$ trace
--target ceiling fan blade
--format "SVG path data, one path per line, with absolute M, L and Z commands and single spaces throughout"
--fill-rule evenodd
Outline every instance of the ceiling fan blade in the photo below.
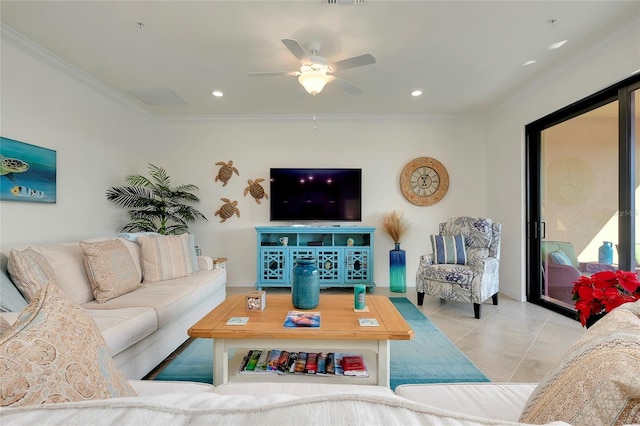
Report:
M 330 66 L 333 72 L 340 71 L 345 69 L 363 66 L 377 63 L 375 59 L 371 54 L 364 54 L 362 55 L 338 61 L 334 63 L 330 64 Z
M 297 71 L 290 71 L 292 72 L 286 71 L 281 71 L 279 72 L 251 72 L 247 74 L 251 77 L 255 77 L 274 76 L 284 76 L 282 75 L 291 76 L 297 76 L 301 73 Z
M 355 85 L 337 77 L 332 76 L 332 84 L 336 85 L 342 90 L 350 94 L 355 95 L 360 95 L 363 91 L 363 89 Z
M 300 61 L 306 56 L 306 54 L 304 50 L 296 40 L 288 39 L 282 39 L 283 44 L 287 47 L 292 54 Z

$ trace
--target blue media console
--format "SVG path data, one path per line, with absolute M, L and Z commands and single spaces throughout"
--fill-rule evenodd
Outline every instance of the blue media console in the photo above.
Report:
M 375 286 L 373 275 L 373 247 L 375 227 L 345 226 L 276 226 L 274 227 L 256 227 L 257 235 L 257 278 L 256 287 L 259 291 L 264 287 L 291 287 L 292 270 L 296 260 L 301 257 L 315 257 L 318 269 L 320 288 L 337 287 L 352 287 L 356 284 L 363 284 L 367 286 L 368 291 L 372 293 Z M 287 246 L 280 243 L 284 236 L 288 241 Z M 354 245 L 347 245 L 352 241 Z

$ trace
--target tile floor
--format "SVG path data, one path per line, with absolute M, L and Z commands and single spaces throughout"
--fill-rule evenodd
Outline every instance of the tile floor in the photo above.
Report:
M 423 306 L 418 308 L 493 382 L 538 382 L 553 368 L 568 348 L 582 336 L 584 331 L 579 322 L 532 304 L 517 301 L 500 294 L 498 306 L 493 306 L 490 299 L 482 307 L 481 320 L 474 319 L 472 305 L 458 302 L 442 302 L 437 298 L 426 297 Z M 407 293 L 391 293 L 387 288 L 377 287 L 374 294 L 391 296 L 406 297 L 417 305 L 417 296 L 414 288 L 408 288 Z M 227 287 L 227 294 L 243 294 L 254 289 L 253 287 Z M 338 293 L 352 293 L 352 289 L 323 289 L 321 295 L 327 292 Z M 267 292 L 289 292 L 288 289 L 265 288 Z

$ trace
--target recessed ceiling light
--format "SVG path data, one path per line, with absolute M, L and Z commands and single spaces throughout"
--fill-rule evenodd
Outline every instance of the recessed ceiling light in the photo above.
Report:
M 522 66 L 526 66 L 531 65 L 537 62 L 536 60 L 530 60 L 526 61 L 526 62 L 522 64 Z
M 566 43 L 569 41 L 567 40 L 563 40 L 551 44 L 548 46 L 548 50 L 553 50 L 557 49 L 561 47 Z
M 415 90 L 410 94 L 415 97 L 421 96 L 423 92 L 420 90 Z
M 223 92 L 216 90 L 212 92 L 212 95 L 216 97 L 221 97 L 223 96 Z

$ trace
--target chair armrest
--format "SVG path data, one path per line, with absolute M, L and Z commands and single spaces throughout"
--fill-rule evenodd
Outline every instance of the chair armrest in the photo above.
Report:
M 594 262 L 580 262 L 580 271 L 590 275 L 598 272 L 607 271 L 615 271 L 617 268 L 611 265 Z
M 428 266 L 433 265 L 433 260 L 434 258 L 432 253 L 430 254 L 424 254 L 420 256 L 420 260 L 419 261 L 421 265 Z
M 197 261 L 199 269 L 199 270 L 204 271 L 209 271 L 214 269 L 214 267 L 213 258 L 209 256 L 197 256 Z

